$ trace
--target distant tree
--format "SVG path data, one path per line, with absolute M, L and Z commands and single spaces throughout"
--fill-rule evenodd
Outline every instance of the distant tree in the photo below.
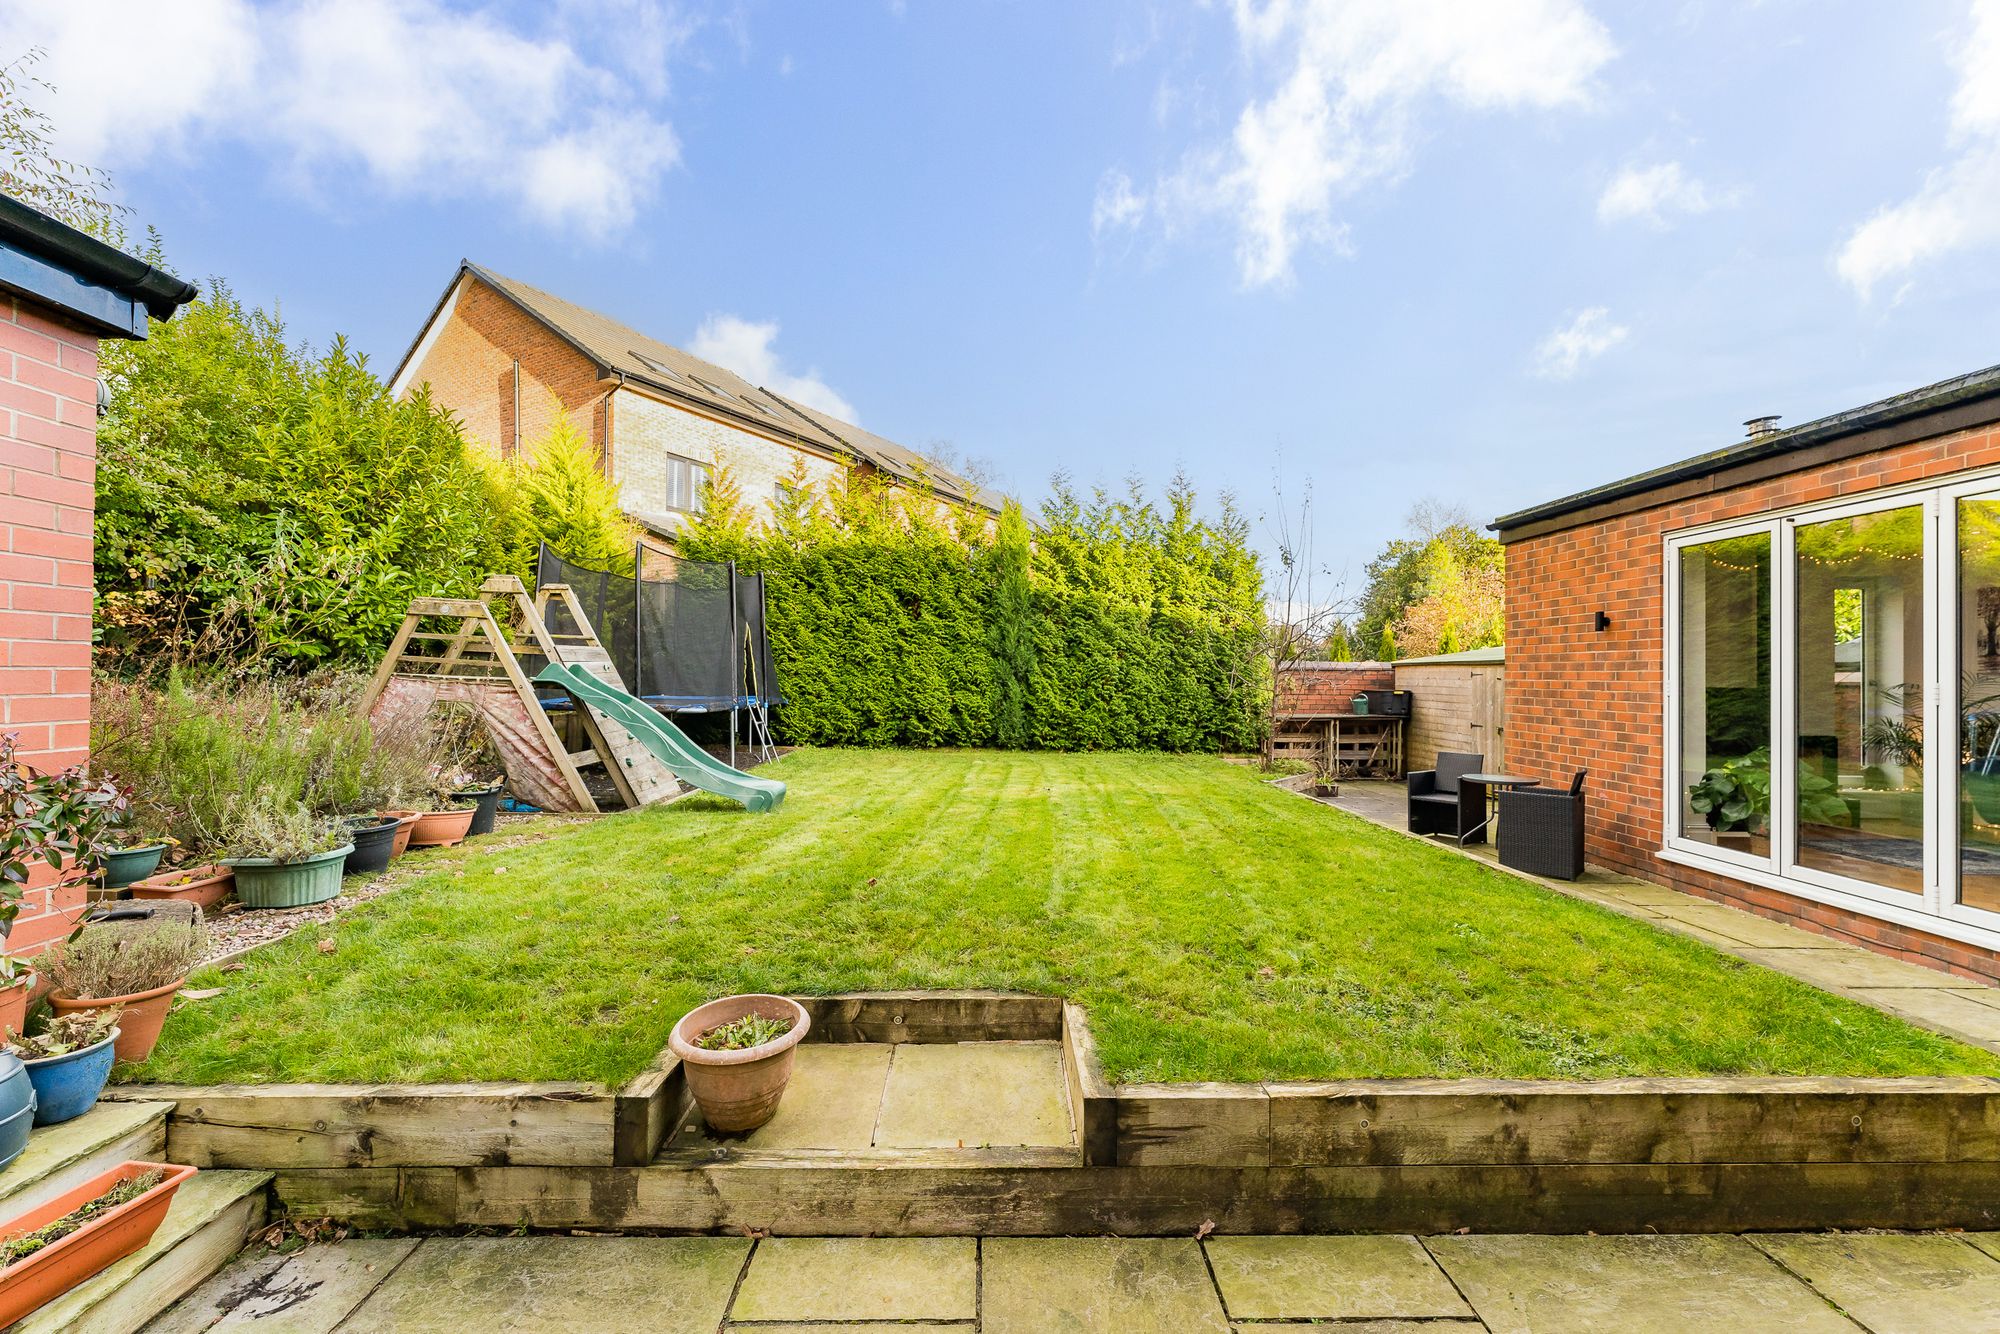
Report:
M 1382 630 L 1378 641 L 1377 660 L 1384 662 L 1394 662 L 1398 656 L 1398 646 L 1393 630 L 1386 626 Z
M 509 568 L 532 584 L 539 546 L 544 542 L 567 560 L 596 569 L 628 573 L 634 568 L 637 531 L 623 513 L 616 484 L 604 475 L 596 449 L 556 403 L 551 426 L 520 457 L 506 465 L 501 486 Z
M 1332 627 L 1341 622 L 1342 605 L 1328 595 L 1338 593 L 1329 572 L 1315 562 L 1312 479 L 1304 479 L 1296 509 L 1288 502 L 1282 472 L 1274 477 L 1270 534 L 1275 543 L 1276 567 L 1265 572 L 1264 589 L 1266 613 L 1261 647 L 1271 673 L 1266 715 L 1263 721 L 1263 764 L 1268 770 L 1275 760 L 1275 735 L 1280 721 L 1289 715 L 1297 701 L 1294 668 L 1323 647 Z
M 1383 631 L 1393 629 L 1396 642 L 1405 654 L 1424 655 L 1439 652 L 1448 628 L 1462 647 L 1481 647 L 1499 643 L 1504 632 L 1504 554 L 1500 543 L 1475 531 L 1461 508 L 1426 499 L 1413 506 L 1406 520 L 1408 535 L 1391 540 L 1368 566 L 1359 630 L 1365 641 L 1378 640 Z
M 1341 662 L 1352 661 L 1354 650 L 1348 627 L 1344 621 L 1336 621 L 1329 633 L 1323 651 L 1324 656 L 1328 661 Z

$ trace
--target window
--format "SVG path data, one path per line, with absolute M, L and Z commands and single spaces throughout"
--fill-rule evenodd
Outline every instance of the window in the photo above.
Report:
M 697 376 L 690 376 L 693 383 L 712 394 L 726 401 L 737 401 L 728 391 L 709 381 Z
M 1683 775 L 1678 828 L 1682 837 L 1715 847 L 1769 857 L 1769 791 L 1772 705 L 1771 674 L 1770 533 L 1757 532 L 1683 547 L 1679 555 L 1679 758 Z
M 671 511 L 685 513 L 696 513 L 700 507 L 702 486 L 710 479 L 710 468 L 704 464 L 681 456 L 667 455 L 666 460 L 666 508 Z
M 688 383 L 688 379 L 661 362 L 634 350 L 631 355 L 641 363 L 673 384 L 684 385 Z

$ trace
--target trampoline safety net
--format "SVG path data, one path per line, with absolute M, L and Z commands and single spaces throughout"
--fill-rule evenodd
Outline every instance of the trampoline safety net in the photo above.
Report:
M 576 565 L 543 543 L 537 559 L 537 586 L 567 583 L 609 653 L 629 692 L 668 712 L 703 712 L 744 708 L 768 708 L 779 703 L 766 627 L 763 575 L 738 574 L 731 563 L 679 561 L 670 579 L 643 579 Z M 560 634 L 575 632 L 560 601 L 549 603 L 550 631 Z

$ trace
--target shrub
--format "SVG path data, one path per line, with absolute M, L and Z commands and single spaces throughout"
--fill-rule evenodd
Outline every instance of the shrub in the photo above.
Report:
M 70 937 L 51 946 L 37 962 L 37 968 L 49 978 L 57 994 L 80 999 L 100 999 L 151 990 L 185 978 L 201 960 L 208 946 L 207 930 L 199 920 L 157 919 L 145 922 L 86 925 Z
M 533 586 L 540 543 L 545 542 L 570 560 L 597 569 L 630 574 L 634 566 L 637 529 L 624 517 L 617 486 L 601 469 L 596 450 L 558 404 L 551 430 L 530 444 L 525 459 L 492 467 L 494 489 L 501 502 L 500 529 L 505 533 L 503 565 Z
M 264 794 L 247 794 L 230 803 L 227 835 L 216 849 L 224 859 L 267 860 L 284 863 L 295 862 L 340 848 L 352 838 L 341 818 L 314 814 L 303 804 Z

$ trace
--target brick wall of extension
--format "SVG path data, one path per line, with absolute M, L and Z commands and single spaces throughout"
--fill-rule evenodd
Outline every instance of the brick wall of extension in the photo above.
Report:
M 0 296 L 0 732 L 17 734 L 20 758 L 39 769 L 61 768 L 87 759 L 89 743 L 97 339 L 48 318 L 35 304 Z M 36 868 L 9 941 L 10 953 L 31 956 L 66 930 L 85 899 L 81 883 L 57 884 L 50 870 Z
M 1510 769 L 1554 782 L 1580 767 L 1589 769 L 1588 860 L 1960 976 L 2000 983 L 2000 953 L 1813 902 L 1784 892 L 1662 861 L 1658 856 L 1667 804 L 1663 795 L 1664 536 L 1682 529 L 1934 479 L 2000 462 L 2000 425 L 1942 435 L 1831 464 L 1516 541 L 1507 547 L 1506 705 Z M 1611 619 L 1607 631 L 1594 629 L 1593 615 L 1602 609 Z

